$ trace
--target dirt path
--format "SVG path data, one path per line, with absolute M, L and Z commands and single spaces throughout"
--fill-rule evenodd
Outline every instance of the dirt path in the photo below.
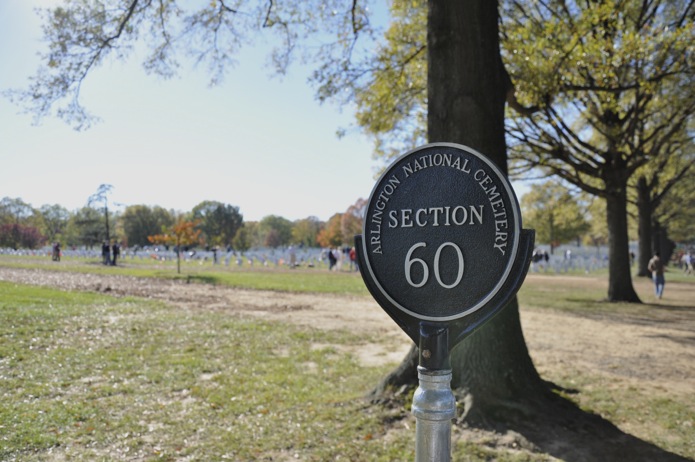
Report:
M 628 307 L 609 316 L 592 314 L 574 315 L 562 312 L 529 308 L 522 308 L 521 315 L 524 333 L 531 354 L 541 374 L 546 370 L 557 369 L 578 369 L 606 377 L 606 386 L 625 389 L 630 386 L 637 386 L 648 391 L 690 394 L 695 393 L 695 306 L 692 285 L 668 283 L 668 297 L 657 302 L 654 298 L 651 280 L 644 278 L 635 278 L 633 283 L 644 303 L 649 305 L 632 310 Z M 596 288 L 598 284 L 607 287 L 607 281 L 599 278 L 568 276 L 553 276 L 548 280 L 574 287 Z M 537 280 L 550 278 L 543 275 L 529 275 L 528 278 Z
M 661 305 L 649 312 L 649 318 L 628 315 L 605 318 L 579 316 L 545 309 L 524 308 L 522 299 L 521 318 L 524 332 L 531 355 L 540 373 L 555 370 L 582 370 L 605 377 L 610 387 L 637 386 L 642 389 L 658 390 L 660 394 L 695 394 L 695 308 Z M 0 280 L 56 287 L 69 290 L 91 290 L 121 296 L 135 296 L 162 300 L 192 309 L 222 310 L 324 329 L 359 329 L 366 333 L 380 335 L 381 342 L 355 345 L 353 352 L 365 364 L 397 363 L 404 357 L 411 342 L 370 297 L 289 293 L 247 290 L 199 284 L 113 275 L 103 275 L 4 268 L 0 266 Z M 590 278 L 570 277 L 562 282 L 573 284 L 597 284 Z M 650 290 L 648 282 L 636 281 L 639 290 Z M 676 285 L 670 284 L 669 291 L 679 290 Z M 529 275 L 529 278 L 543 278 L 543 275 Z
M 521 298 L 521 321 L 529 351 L 538 370 L 543 378 L 564 377 L 563 383 L 571 382 L 572 374 L 577 371 L 593 377 L 590 383 L 578 386 L 652 393 L 657 397 L 692 397 L 695 392 L 695 307 L 692 285 L 668 284 L 668 298 L 654 303 L 649 280 L 636 280 L 634 284 L 642 299 L 652 305 L 626 306 L 606 314 L 576 314 L 524 306 Z M 370 297 L 309 294 L 245 290 L 219 286 L 122 276 L 116 274 L 102 275 L 0 267 L 0 280 L 54 287 L 69 290 L 95 291 L 116 296 L 134 296 L 160 300 L 192 310 L 222 310 L 234 315 L 259 316 L 264 319 L 295 323 L 321 329 L 347 329 L 364 332 L 364 342 L 345 348 L 367 365 L 400 363 L 412 343 Z M 682 462 L 688 460 L 660 449 L 631 435 L 647 436 L 658 430 L 662 438 L 668 438 L 668 428 L 654 429 L 647 420 L 639 419 L 621 423 L 619 430 L 609 422 L 581 413 L 568 420 L 578 427 L 560 425 L 531 429 L 521 434 L 513 430 L 500 433 L 456 426 L 451 438 L 476 442 L 487 446 L 546 453 L 553 460 L 565 460 L 569 462 L 593 462 L 597 460 L 626 460 Z M 559 283 L 567 287 L 594 289 L 606 281 L 588 277 L 556 276 L 546 281 L 546 275 L 530 274 L 528 283 Z M 688 421 L 678 425 L 693 425 Z

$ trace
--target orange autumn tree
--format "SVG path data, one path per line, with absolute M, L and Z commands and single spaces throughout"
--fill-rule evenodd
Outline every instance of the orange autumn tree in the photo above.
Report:
M 194 229 L 199 225 L 200 221 L 188 221 L 179 217 L 174 225 L 162 228 L 162 234 L 153 235 L 147 237 L 148 241 L 154 244 L 169 245 L 175 246 L 177 257 L 177 273 L 180 273 L 180 251 L 183 246 L 198 244 L 202 241 L 200 239 L 201 229 Z
M 328 221 L 323 229 L 319 233 L 317 236 L 317 242 L 321 247 L 328 248 L 339 248 L 343 243 L 343 238 L 341 226 L 343 213 L 335 213 Z

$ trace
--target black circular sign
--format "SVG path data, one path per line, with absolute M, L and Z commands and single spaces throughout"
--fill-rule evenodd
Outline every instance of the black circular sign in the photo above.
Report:
M 421 320 L 448 321 L 461 318 L 482 308 L 500 289 L 509 276 L 518 251 L 521 222 L 518 201 L 507 179 L 489 159 L 472 149 L 462 145 L 446 143 L 435 143 L 420 147 L 401 156 L 382 174 L 371 193 L 363 227 L 363 250 L 366 267 L 380 292 L 399 309 Z

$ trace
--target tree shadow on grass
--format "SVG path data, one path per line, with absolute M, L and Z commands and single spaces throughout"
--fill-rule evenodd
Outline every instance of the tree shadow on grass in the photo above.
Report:
M 217 276 L 212 275 L 195 274 L 197 275 L 178 275 L 172 279 L 182 281 L 188 283 L 202 283 L 211 285 L 215 285 L 219 282 Z
M 468 418 L 464 415 L 459 416 L 454 423 L 460 430 L 459 435 L 465 440 L 497 450 L 515 449 L 535 454 L 545 454 L 566 462 L 693 462 L 693 460 L 668 451 L 656 445 L 624 432 L 612 423 L 598 415 L 581 409 L 571 400 L 550 391 L 530 401 L 516 401 L 498 405 L 482 418 Z M 406 404 L 409 389 L 407 385 L 383 394 L 376 401 L 373 395 L 367 397 L 370 402 L 367 406 L 380 406 L 385 410 L 383 422 L 387 427 L 407 417 Z M 568 394 L 578 393 L 577 390 L 562 389 L 554 384 L 547 382 L 548 388 Z
M 509 434 L 516 434 L 519 440 L 513 446 L 529 448 L 535 452 L 544 453 L 567 462 L 692 462 L 692 460 L 665 450 L 655 445 L 624 432 L 612 423 L 598 415 L 583 410 L 570 400 L 557 395 L 552 395 L 526 408 L 522 415 L 517 407 L 510 413 L 515 416 L 501 424 L 499 419 L 493 424 L 480 426 L 481 429 L 492 430 L 507 437 L 501 438 L 502 444 L 509 446 Z

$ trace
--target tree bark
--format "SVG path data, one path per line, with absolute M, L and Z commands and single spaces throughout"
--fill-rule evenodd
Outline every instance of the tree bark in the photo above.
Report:
M 646 277 L 652 277 L 648 269 L 648 263 L 653 253 L 652 238 L 652 220 L 653 212 L 650 199 L 650 193 L 645 176 L 641 176 L 638 180 L 637 185 L 638 230 L 639 238 L 638 246 L 639 250 L 637 276 Z
M 106 237 L 105 237 L 107 242 L 110 243 L 110 231 L 109 220 L 108 209 L 106 205 L 105 205 L 104 209 L 105 221 L 105 227 Z
M 607 222 L 608 228 L 609 274 L 608 301 L 619 302 L 641 303 L 632 283 L 629 250 L 627 214 L 627 197 L 626 184 L 611 188 L 612 193 L 606 197 Z
M 461 2 L 456 0 L 429 0 L 427 44 L 428 55 L 428 142 L 457 142 L 476 149 L 493 160 L 503 172 L 507 174 L 507 159 L 504 126 L 504 108 L 509 80 L 500 57 L 498 34 L 498 16 L 497 3 L 484 0 L 478 0 Z
M 497 3 L 486 0 L 463 1 L 455 0 L 430 0 L 428 19 L 428 136 L 430 142 L 452 142 L 466 145 L 488 156 L 504 173 L 508 172 L 504 126 L 504 109 L 509 80 L 500 58 L 498 35 L 498 16 Z M 537 373 L 528 353 L 521 327 L 516 298 L 489 322 L 452 350 L 451 361 L 453 375 L 452 388 L 458 389 L 464 405 L 464 412 L 469 422 L 496 419 L 496 409 L 514 402 L 517 409 L 519 401 L 546 393 L 547 388 Z M 397 388 L 405 384 L 416 384 L 417 349 L 413 348 L 399 368 L 382 382 L 376 391 L 384 390 L 388 384 Z
M 477 423 L 486 423 L 512 419 L 511 410 L 520 411 L 523 418 L 524 404 L 546 395 L 548 388 L 537 372 L 528 352 L 521 326 L 517 300 L 515 297 L 499 314 L 456 347 L 451 353 L 451 362 L 453 374 L 452 387 L 458 390 L 458 394 L 463 397 L 464 415 L 468 422 Z
M 654 219 L 652 223 L 652 245 L 654 252 L 659 252 L 662 262 L 667 266 L 675 249 L 675 243 L 669 239 L 667 227 L 662 226 L 660 222 Z

